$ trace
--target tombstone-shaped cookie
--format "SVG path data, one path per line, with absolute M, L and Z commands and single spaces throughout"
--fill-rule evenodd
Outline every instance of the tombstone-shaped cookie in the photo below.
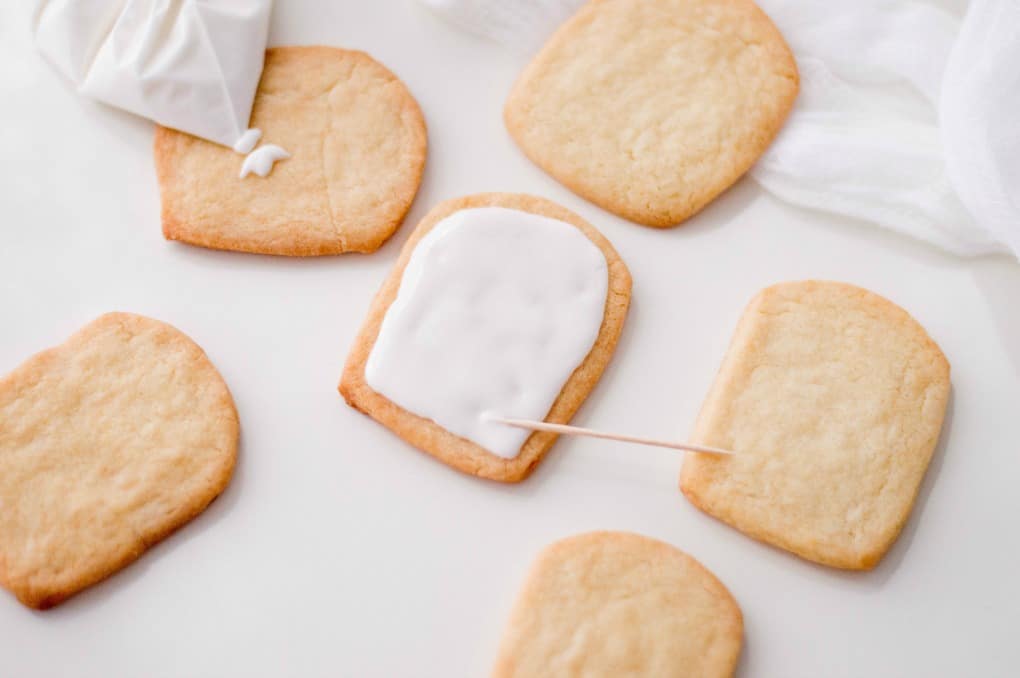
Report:
M 594 386 L 614 351 L 628 308 L 631 282 L 627 268 L 607 240 L 578 216 L 547 200 L 530 196 L 494 193 L 470 196 L 441 203 L 425 216 L 406 244 L 392 272 L 379 291 L 348 358 L 339 388 L 348 403 L 393 430 L 404 440 L 463 472 L 510 483 L 524 478 L 554 442 L 555 434 L 525 431 L 492 421 L 492 417 L 520 418 L 566 424 Z
M 290 157 L 278 163 L 269 175 L 240 177 L 246 159 L 232 150 L 165 127 L 157 130 L 153 148 L 161 194 L 164 237 L 204 247 L 268 254 L 304 256 L 374 251 L 399 227 L 413 200 L 423 173 L 427 145 L 424 118 L 412 94 L 392 72 L 364 52 L 317 46 L 269 48 L 252 111 L 250 125 L 261 130 L 265 140 L 286 150 Z
M 174 327 L 152 319 L 122 312 L 99 317 L 59 346 L 35 355 L 0 381 L 0 582 L 29 607 L 47 608 L 118 571 L 203 510 L 228 485 L 237 455 L 238 417 L 228 388 L 201 348 Z
M 726 587 L 695 559 L 665 543 L 631 533 L 597 532 L 567 538 L 547 547 L 534 563 L 508 623 L 493 674 L 493 678 L 537 678 L 546 676 L 588 678 L 628 676 L 654 678 L 723 678 L 733 675 L 742 645 L 743 625 L 741 611 Z
M 798 88 L 798 74 L 792 54 L 770 19 L 750 0 L 591 0 L 556 32 L 521 75 L 505 103 L 505 125 L 526 155 L 536 164 L 579 195 L 629 220 L 656 227 L 674 226 L 700 210 L 747 171 L 774 138 L 792 107 Z
M 761 291 L 744 312 L 718 374 L 699 415 L 691 442 L 734 450 L 733 456 L 687 453 L 682 471 L 680 489 L 695 505 L 753 537 L 814 561 L 839 568 L 862 569 L 873 567 L 893 543 L 906 521 L 939 437 L 950 393 L 949 365 L 938 346 L 906 311 L 872 292 L 843 283 L 810 281 L 779 284 Z

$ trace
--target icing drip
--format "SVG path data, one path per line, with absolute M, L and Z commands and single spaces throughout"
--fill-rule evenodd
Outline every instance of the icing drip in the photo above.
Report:
M 233 146 L 233 150 L 238 153 L 245 155 L 249 154 L 255 147 L 261 138 L 262 134 L 261 130 L 257 128 L 250 128 L 240 136 Z
M 280 147 L 272 144 L 267 144 L 260 147 L 246 156 L 241 169 L 240 178 L 246 178 L 249 174 L 254 173 L 261 177 L 266 177 L 272 170 L 274 165 L 277 161 L 291 157 L 289 153 Z

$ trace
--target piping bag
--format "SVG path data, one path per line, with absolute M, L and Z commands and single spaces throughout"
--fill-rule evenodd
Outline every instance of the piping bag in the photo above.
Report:
M 259 134 L 247 130 L 255 93 L 262 72 L 272 0 L 37 0 L 32 27 L 36 45 L 45 58 L 74 84 L 80 94 L 246 154 L 257 144 Z

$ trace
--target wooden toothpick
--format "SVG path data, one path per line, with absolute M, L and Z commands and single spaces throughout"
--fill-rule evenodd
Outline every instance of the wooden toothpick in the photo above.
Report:
M 643 445 L 712 454 L 731 455 L 736 454 L 729 450 L 685 443 L 659 440 L 619 434 L 560 424 L 519 419 L 514 419 L 489 416 L 487 420 L 493 422 L 524 429 L 548 432 L 567 435 L 575 435 L 633 443 Z

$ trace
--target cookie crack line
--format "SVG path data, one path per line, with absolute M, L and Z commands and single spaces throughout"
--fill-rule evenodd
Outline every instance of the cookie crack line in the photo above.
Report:
M 326 165 L 326 143 L 333 130 L 333 118 L 331 114 L 333 110 L 331 100 L 332 96 L 340 86 L 353 80 L 361 64 L 356 62 L 347 73 L 341 76 L 324 92 L 315 96 L 325 100 L 325 112 L 326 118 L 320 147 L 321 161 L 321 167 L 330 227 L 338 241 L 341 252 L 349 251 L 348 243 L 341 227 L 336 218 Z
M 333 125 L 331 96 L 342 83 L 344 79 L 340 79 L 326 92 L 322 95 L 325 99 L 325 123 L 320 147 L 322 179 L 325 195 L 330 228 L 339 242 L 341 251 L 348 251 L 347 243 L 341 229 L 337 223 L 334 212 L 334 206 L 330 189 L 326 163 L 326 146 L 329 136 L 333 130 Z

